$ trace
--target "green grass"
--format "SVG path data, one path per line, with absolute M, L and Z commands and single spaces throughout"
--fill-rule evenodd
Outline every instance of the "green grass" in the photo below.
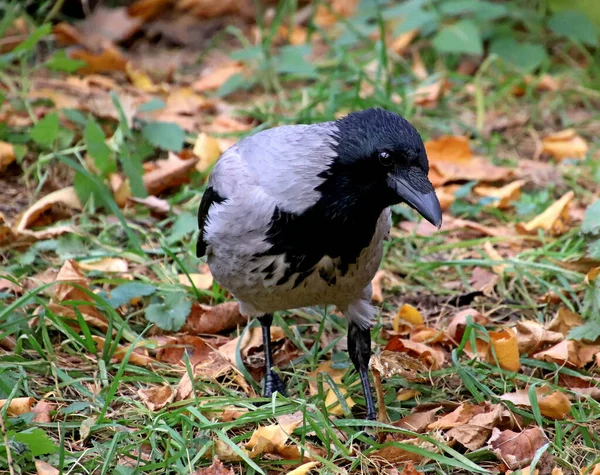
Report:
M 174 402 L 157 411 L 150 411 L 137 396 L 137 390 L 163 384 L 175 387 L 187 369 L 164 364 L 149 368 L 129 364 L 133 344 L 120 363 L 113 359 L 117 346 L 152 340 L 153 329 L 144 316 L 144 307 L 127 306 L 125 312 L 115 310 L 104 296 L 126 279 L 91 271 L 91 291 L 82 289 L 110 324 L 106 332 L 88 324 L 77 311 L 78 332 L 50 308 L 48 292 L 55 284 L 30 287 L 17 297 L 0 289 L 0 339 L 13 338 L 15 348 L 0 352 L 0 396 L 8 400 L 18 397 L 44 398 L 56 405 L 51 422 L 37 423 L 55 448 L 39 456 L 63 473 L 148 474 L 190 473 L 211 463 L 219 440 L 240 458 L 230 464 L 237 473 L 284 473 L 297 463 L 265 457 L 250 459 L 240 448 L 259 426 L 275 422 L 277 417 L 302 412 L 305 422 L 291 434 L 291 442 L 320 461 L 319 473 L 379 473 L 388 465 L 372 453 L 392 444 L 425 457 L 419 470 L 428 473 L 486 473 L 497 469 L 498 459 L 486 447 L 470 453 L 430 434 L 409 433 L 391 425 L 361 420 L 364 403 L 358 377 L 346 353 L 337 348 L 345 333 L 345 321 L 332 311 L 304 310 L 276 317 L 275 323 L 302 353 L 281 370 L 289 390 L 289 398 L 249 398 L 235 379 L 195 380 L 193 398 Z M 242 112 L 259 120 L 261 129 L 282 124 L 332 120 L 337 112 L 380 106 L 401 113 L 414 123 L 425 139 L 450 132 L 471 135 L 474 150 L 496 162 L 518 163 L 514 152 L 517 142 L 527 135 L 572 126 L 584 128 L 598 121 L 598 91 L 588 88 L 591 72 L 558 64 L 547 66 L 571 84 L 556 92 L 539 93 L 531 83 L 522 98 L 513 96 L 513 85 L 522 84 L 522 75 L 505 69 L 492 57 L 475 79 L 476 94 L 464 92 L 474 78 L 453 72 L 457 57 L 440 58 L 428 49 L 425 56 L 429 69 L 454 81 L 435 108 L 425 109 L 413 103 L 409 93 L 419 86 L 406 58 L 392 54 L 366 37 L 349 47 L 317 27 L 330 49 L 313 78 L 292 81 L 278 74 L 270 49 L 271 36 L 291 10 L 280 9 L 272 28 L 263 27 L 263 43 L 253 62 L 267 94 L 259 106 L 252 102 L 252 92 L 234 103 Z M 216 285 L 208 291 L 180 286 L 176 275 L 190 272 L 201 262 L 194 257 L 195 235 L 192 224 L 200 200 L 204 177 L 197 176 L 166 199 L 183 214 L 155 218 L 142 206 L 119 210 L 102 178 L 85 167 L 83 141 L 63 145 L 58 139 L 36 158 L 29 152 L 22 163 L 38 193 L 56 166 L 78 171 L 95 195 L 82 212 L 69 219 L 77 233 L 39 242 L 28 248 L 1 248 L 3 276 L 19 284 L 47 269 L 58 269 L 66 258 L 83 261 L 91 257 L 125 257 L 140 274 L 138 281 L 155 284 L 158 296 L 178 290 L 191 299 L 214 305 L 225 300 L 225 292 Z M 411 236 L 389 242 L 382 267 L 401 277 L 399 286 L 386 290 L 386 298 L 372 332 L 379 353 L 397 307 L 407 301 L 426 310 L 440 328 L 458 310 L 448 303 L 460 293 L 469 294 L 469 276 L 474 266 L 489 269 L 496 264 L 483 251 L 483 243 L 506 244 L 506 238 L 455 239 L 450 229 L 429 237 Z M 563 305 L 580 314 L 589 309 L 582 273 L 565 269 L 558 264 L 585 256 L 587 244 L 575 228 L 560 237 L 534 236 L 502 263 L 508 266 L 492 297 L 479 297 L 470 305 L 488 315 L 499 325 L 522 318 L 544 322 L 554 315 L 557 305 L 541 303 L 540 297 L 550 292 L 560 296 Z M 384 381 L 386 407 L 393 422 L 421 404 L 500 402 L 498 396 L 533 383 L 568 392 L 557 383 L 560 374 L 578 376 L 595 374 L 523 357 L 521 373 L 510 373 L 492 364 L 469 359 L 462 349 L 476 326 L 469 326 L 462 345 L 452 351 L 443 368 L 429 373 L 425 384 L 394 377 Z M 507 405 L 521 419 L 524 427 L 531 422 L 543 426 L 551 442 L 548 450 L 565 473 L 574 473 L 600 459 L 600 404 L 590 398 L 573 399 L 569 419 L 556 421 L 543 417 L 535 403 L 531 410 Z M 596 158 L 564 168 L 564 184 L 528 185 L 527 192 L 534 202 L 528 214 L 489 212 L 471 201 L 469 211 L 478 220 L 497 224 L 524 221 L 536 215 L 568 189 L 574 189 L 579 202 L 589 203 L 600 181 Z M 340 385 L 319 378 L 319 394 L 309 397 L 309 373 L 328 357 L 349 369 Z M 482 134 L 489 110 L 509 117 L 515 110 L 528 112 L 530 120 L 524 129 Z M 19 69 L 1 71 L 0 81 L 18 90 L 11 102 L 28 108 L 26 72 L 38 67 L 24 60 Z M 342 403 L 344 416 L 329 419 L 324 401 L 325 381 L 338 393 L 343 387 L 358 405 L 351 409 Z M 36 473 L 26 444 L 13 441 L 8 445 L 18 473 Z M 10 417 L 5 406 L 0 412 L 9 438 L 33 426 L 29 415 Z M 139 130 L 129 130 L 121 120 L 122 150 L 135 151 Z M 430 444 L 419 447 L 404 445 L 401 439 L 388 443 L 378 435 L 402 433 Z M 249 411 L 243 416 L 224 423 L 215 415 L 231 407 Z M 395 393 L 404 387 L 419 390 L 419 398 L 399 403 Z M 91 336 L 106 338 L 104 351 L 98 351 Z M 0 448 L 0 469 L 8 470 L 6 450 Z M 587 114 L 581 123 L 568 117 L 573 110 Z M 359 91 L 366 82 L 374 91 L 364 98 Z M 394 215 L 395 221 L 416 218 L 409 212 Z M 26 135 L 29 130 L 11 130 L 2 136 Z M 82 302 L 72 301 L 62 303 L 77 310 Z M 595 151 L 599 139 L 589 136 Z M 461 282 L 460 290 L 447 284 Z M 395 92 L 403 101 L 393 101 Z

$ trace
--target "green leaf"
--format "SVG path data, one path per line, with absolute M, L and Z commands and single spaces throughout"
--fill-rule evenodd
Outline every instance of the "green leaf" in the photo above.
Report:
M 548 26 L 555 34 L 566 37 L 572 40 L 591 46 L 598 46 L 598 31 L 595 25 L 581 12 L 572 10 L 567 10 L 556 13 L 552 16 L 548 22 Z
M 94 185 L 92 181 L 85 175 L 79 172 L 76 172 L 73 180 L 73 184 L 76 193 L 82 204 L 86 204 L 93 194 L 97 200 L 96 205 L 101 204 L 105 204 L 101 197 L 94 193 Z
M 165 108 L 166 105 L 165 102 L 155 97 L 153 97 L 153 98 L 139 106 L 138 108 L 138 112 L 151 112 Z
M 86 124 L 83 135 L 87 150 L 94 160 L 95 165 L 102 174 L 104 176 L 116 172 L 117 169 L 115 161 L 111 159 L 111 151 L 106 142 L 106 137 L 102 129 L 93 119 L 89 119 Z
M 14 434 L 11 438 L 16 441 L 27 445 L 29 450 L 29 454 L 33 457 L 50 454 L 58 452 L 58 447 L 52 439 L 47 435 L 45 431 L 39 428 L 31 428 Z
M 87 66 L 85 62 L 80 60 L 69 58 L 64 50 L 59 50 L 52 56 L 46 61 L 45 65 L 51 70 L 72 73 L 85 66 Z
M 142 129 L 142 135 L 153 145 L 165 151 L 180 151 L 183 147 L 185 136 L 184 130 L 178 124 L 167 122 L 147 122 Z
M 142 162 L 139 155 L 135 154 L 131 154 L 128 147 L 124 145 L 119 156 L 119 160 L 123 168 L 125 174 L 129 180 L 129 184 L 133 195 L 137 197 L 144 197 L 148 195 L 143 180 L 143 171 Z
M 589 257 L 596 260 L 600 260 L 600 239 L 599 239 L 589 245 L 588 249 L 588 253 L 587 253 Z
M 227 79 L 224 84 L 222 84 L 216 92 L 217 96 L 224 97 L 238 90 L 248 90 L 256 84 L 256 79 L 251 78 L 247 78 L 240 73 L 236 73 Z
M 546 51 L 543 45 L 526 42 L 517 42 L 513 37 L 501 37 L 494 40 L 490 47 L 490 52 L 496 54 L 503 60 L 524 72 L 530 72 L 539 67 L 547 57 Z
M 443 27 L 433 39 L 433 44 L 437 51 L 441 53 L 451 53 L 458 54 L 463 53 L 467 54 L 480 55 L 483 53 L 483 46 L 479 30 L 476 24 L 469 20 L 463 20 L 449 26 Z
M 33 126 L 29 133 L 31 139 L 39 145 L 48 148 L 52 146 L 58 135 L 59 129 L 59 118 L 57 112 L 53 112 L 48 114 Z
M 276 71 L 281 74 L 292 74 L 298 77 L 313 78 L 317 77 L 317 71 L 316 67 L 305 59 L 306 56 L 311 53 L 311 47 L 307 45 L 291 45 L 280 48 L 279 54 L 274 61 Z
M 198 227 L 197 217 L 193 214 L 188 212 L 181 212 L 177 217 L 171 229 L 171 233 L 169 237 L 169 243 L 174 243 L 180 240 L 184 237 L 197 231 Z
M 575 340 L 583 340 L 594 341 L 600 338 L 600 320 L 596 319 L 586 321 L 583 325 L 573 328 L 568 334 L 567 338 Z
M 61 112 L 66 119 L 72 122 L 77 125 L 84 127 L 87 123 L 87 119 L 79 110 L 75 109 L 62 109 Z
M 427 24 L 439 21 L 439 16 L 436 12 L 422 10 L 418 9 L 409 15 L 405 16 L 403 20 L 394 30 L 394 36 L 398 36 L 404 33 L 414 29 L 420 29 Z
M 13 54 L 17 54 L 28 51 L 32 51 L 39 41 L 46 36 L 50 35 L 52 28 L 52 24 L 46 24 L 37 28 L 35 31 L 28 35 L 26 39 L 14 48 L 12 52 Z
M 156 324 L 160 328 L 167 331 L 178 331 L 184 324 L 191 310 L 192 304 L 184 292 L 170 292 L 164 296 L 161 303 L 160 297 L 155 299 L 155 303 L 153 303 L 146 308 L 146 319 Z
M 116 288 L 111 291 L 110 305 L 114 308 L 116 308 L 122 305 L 129 303 L 131 299 L 141 297 L 149 296 L 156 292 L 157 288 L 153 285 L 136 282 L 132 282 L 117 286 Z
M 596 235 L 600 234 L 600 200 L 597 200 L 589 206 L 586 210 L 581 230 L 584 234 Z

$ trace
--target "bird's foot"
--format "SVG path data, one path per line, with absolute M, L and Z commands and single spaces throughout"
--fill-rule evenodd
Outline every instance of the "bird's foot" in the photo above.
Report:
M 286 389 L 284 384 L 278 374 L 271 370 L 266 373 L 264 380 L 263 387 L 263 397 L 271 397 L 275 392 L 279 392 L 282 396 L 287 397 Z

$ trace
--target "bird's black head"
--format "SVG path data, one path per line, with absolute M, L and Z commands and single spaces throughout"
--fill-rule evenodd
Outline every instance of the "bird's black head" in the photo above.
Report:
M 431 223 L 439 227 L 441 223 L 441 209 L 433 187 L 428 178 L 429 165 L 423 141 L 414 127 L 404 118 L 394 113 L 381 109 L 368 109 L 353 113 L 333 123 L 336 130 L 334 134 L 337 143 L 335 147 L 336 157 L 327 174 L 329 179 L 333 177 L 342 200 L 349 200 L 353 204 L 360 202 L 376 208 L 382 208 L 405 201 Z

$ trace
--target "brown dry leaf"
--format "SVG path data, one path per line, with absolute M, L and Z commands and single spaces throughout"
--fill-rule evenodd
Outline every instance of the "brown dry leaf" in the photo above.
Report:
M 518 345 L 517 336 L 513 329 L 508 328 L 500 331 L 490 331 L 489 334 L 491 344 L 488 353 L 488 361 L 493 363 L 497 361 L 500 367 L 509 371 L 517 372 L 520 368 L 519 352 Z
M 585 283 L 589 285 L 594 283 L 598 276 L 600 276 L 600 267 L 596 267 L 592 269 L 586 274 L 585 281 Z
M 537 450 L 549 442 L 542 429 L 538 427 L 534 427 L 525 430 L 519 433 L 508 430 L 502 431 L 495 427 L 492 436 L 489 441 L 489 446 L 493 451 L 510 469 L 515 470 L 524 468 L 531 464 Z M 542 457 L 540 463 L 549 457 L 547 451 Z
M 497 273 L 491 272 L 484 268 L 478 267 L 474 267 L 471 277 L 469 281 L 473 291 L 481 291 L 484 295 L 489 296 L 493 294 L 494 288 L 501 278 Z
M 178 275 L 178 279 L 179 283 L 183 285 L 188 287 L 192 287 L 192 283 L 198 289 L 207 290 L 212 288 L 214 280 L 212 275 L 209 271 L 205 273 L 200 273 L 182 274 Z
M 13 162 L 15 161 L 16 157 L 13 144 L 4 141 L 0 141 L 0 171 L 1 171 Z
M 52 423 L 52 417 L 50 412 L 56 410 L 56 404 L 50 403 L 46 401 L 42 400 L 37 403 L 32 409 L 31 412 L 35 414 L 33 418 L 33 422 L 44 423 Z
M 164 10 L 165 7 L 171 3 L 171 0 L 135 0 L 128 8 L 128 14 L 132 17 L 139 17 L 144 22 L 153 18 Z
M 421 106 L 426 107 L 431 107 L 436 105 L 444 90 L 445 83 L 445 79 L 441 79 L 430 84 L 423 85 L 418 87 L 410 96 L 414 96 L 414 103 Z
M 569 205 L 575 196 L 572 190 L 564 194 L 560 199 L 556 201 L 542 213 L 527 223 L 516 223 L 515 228 L 519 234 L 537 234 L 538 230 L 546 231 L 552 235 L 559 235 L 563 234 L 569 229 L 568 225 L 569 219 Z
M 111 8 L 100 6 L 93 9 L 93 12 L 82 21 L 77 23 L 76 27 L 77 31 L 83 39 L 83 45 L 93 48 L 99 44 L 116 43 L 127 40 L 137 32 L 141 28 L 142 24 L 141 18 L 137 18 L 130 15 L 126 7 L 119 7 Z
M 600 475 L 600 463 L 595 465 L 587 468 L 581 469 L 581 475 Z M 555 473 L 551 474 L 554 475 L 554 474 Z
M 285 423 L 279 423 L 266 426 L 260 426 L 255 430 L 250 439 L 246 444 L 246 449 L 250 450 L 249 456 L 253 458 L 263 454 L 271 454 L 278 455 L 287 459 L 294 459 L 299 458 L 299 451 L 297 447 L 286 445 L 290 434 L 302 423 L 302 418 Z
M 442 342 L 446 340 L 446 336 L 443 330 L 430 327 L 427 327 L 423 325 L 420 325 L 412 329 L 410 333 L 410 338 L 412 341 L 424 343 L 438 343 Z
M 26 413 L 31 412 L 33 404 L 35 403 L 35 399 L 31 397 L 20 397 L 11 399 L 7 411 L 8 416 L 18 416 Z M 7 404 L 7 399 L 0 399 L 0 410 Z
M 560 386 L 566 388 L 579 395 L 588 396 L 600 402 L 600 378 L 582 377 L 575 377 L 570 375 L 566 375 L 561 372 L 559 375 L 559 382 Z
M 20 216 L 13 228 L 13 232 L 18 235 L 24 235 L 31 236 L 35 238 L 43 239 L 59 233 L 54 233 L 60 229 L 64 232 L 72 229 L 65 226 L 58 228 L 47 228 L 40 231 L 32 231 L 30 228 L 43 218 L 45 224 L 56 221 L 57 217 L 64 213 L 65 209 L 81 211 L 82 205 L 75 191 L 74 187 L 70 186 L 48 194 L 35 203 Z
M 82 74 L 91 74 L 118 71 L 122 72 L 126 71 L 128 61 L 117 47 L 108 43 L 100 52 L 91 52 L 85 49 L 80 49 L 72 51 L 69 56 L 74 59 L 84 61 L 87 65 L 77 71 Z
M 537 353 L 532 356 L 536 359 L 551 362 L 561 365 L 566 365 L 574 367 L 582 367 L 581 361 L 579 360 L 577 343 L 573 340 L 564 340 L 559 343 L 543 351 Z
M 212 307 L 201 304 L 194 304 L 182 330 L 198 334 L 215 334 L 234 329 L 234 328 L 247 324 L 248 319 L 240 313 L 238 302 L 226 302 Z
M 189 358 L 191 366 L 193 366 L 208 359 L 210 354 L 214 352 L 213 348 L 201 337 L 193 335 L 184 334 L 174 337 L 170 337 L 167 343 L 161 345 L 157 352 L 156 357 L 159 361 L 166 362 L 175 365 L 185 365 L 185 357 Z
M 312 396 L 318 394 L 318 387 L 317 378 L 320 373 L 325 373 L 329 375 L 334 383 L 338 385 L 340 393 L 343 395 L 347 395 L 347 389 L 342 386 L 342 380 L 347 370 L 346 368 L 332 368 L 332 361 L 325 361 L 320 363 L 316 370 L 308 374 L 309 378 L 309 391 Z M 326 392 L 325 405 L 328 409 L 328 413 L 338 416 L 343 415 L 343 409 L 339 402 L 337 395 L 329 385 L 326 380 L 323 380 L 323 388 Z M 351 397 L 346 397 L 346 403 L 351 409 L 355 404 Z
M 549 418 L 558 420 L 563 419 L 570 413 L 571 405 L 568 397 L 563 393 L 559 391 L 553 391 L 549 388 L 544 386 L 535 388 L 537 400 L 541 414 Z M 502 400 L 509 401 L 516 405 L 528 407 L 531 407 L 531 402 L 529 398 L 528 389 L 522 389 L 512 393 L 507 393 L 499 397 Z
M 153 163 L 156 168 L 144 174 L 143 179 L 147 191 L 149 195 L 156 195 L 170 188 L 177 187 L 185 183 L 189 182 L 190 174 L 194 169 L 197 162 L 197 158 L 191 158 L 183 161 L 179 156 L 174 153 L 170 152 L 167 160 L 159 160 Z
M 87 323 L 102 330 L 107 330 L 108 326 L 108 321 L 106 317 L 98 311 L 94 304 L 91 296 L 83 290 L 74 286 L 75 285 L 89 290 L 90 282 L 83 273 L 78 263 L 71 260 L 66 260 L 54 280 L 57 284 L 49 290 L 53 295 L 48 307 L 55 314 L 77 321 L 77 316 L 73 307 L 59 304 L 68 300 L 90 302 L 90 305 L 76 305 L 78 309 Z M 78 328 L 77 323 L 71 322 L 71 326 Z
M 201 468 L 193 472 L 191 475 L 236 475 L 232 468 L 228 468 L 224 466 L 222 462 L 220 461 L 218 456 L 215 456 L 212 463 L 210 467 Z
M 249 353 L 263 346 L 262 337 L 262 329 L 259 327 L 252 327 L 246 331 L 240 345 L 240 352 L 243 359 L 246 359 Z M 236 360 L 236 350 L 240 338 L 239 336 L 218 348 L 220 353 L 222 353 L 237 369 Z M 283 330 L 279 327 L 275 326 L 271 326 L 271 341 L 274 342 L 281 340 L 285 337 Z
M 395 464 L 402 462 L 420 462 L 424 460 L 424 456 L 406 450 L 397 446 L 386 446 L 375 451 L 369 454 L 369 457 L 378 457 L 385 460 L 390 463 Z M 384 443 L 398 441 L 404 444 L 412 445 L 433 453 L 439 453 L 439 449 L 433 443 L 417 438 L 408 439 L 404 438 L 398 440 L 398 437 L 404 437 L 396 434 L 387 434 Z M 447 443 L 439 433 L 434 433 L 429 436 L 443 443 Z
M 502 187 L 494 187 L 481 185 L 474 188 L 474 191 L 477 195 L 487 197 L 494 198 L 495 200 L 487 205 L 487 206 L 500 209 L 505 209 L 511 207 L 513 202 L 517 201 L 520 197 L 521 193 L 521 188 L 528 182 L 525 180 L 517 180 Z
M 221 150 L 218 142 L 215 138 L 204 133 L 200 133 L 197 138 L 193 150 L 193 154 L 200 159 L 199 160 L 196 165 L 197 170 L 202 173 L 206 172 L 217 161 L 221 154 Z
M 251 0 L 221 0 L 217 2 L 213 0 L 176 0 L 175 5 L 178 10 L 184 11 L 201 18 L 211 18 L 229 15 L 241 16 L 247 18 L 255 19 L 254 4 Z
M 40 460 L 36 460 L 35 462 L 36 474 L 39 475 L 58 475 L 60 474 L 59 470 L 56 469 L 46 462 Z
M 460 163 L 469 163 L 473 156 L 473 154 L 470 148 L 468 138 L 464 136 L 442 136 L 437 139 L 426 141 L 425 146 L 428 158 L 432 162 L 442 161 Z
M 218 89 L 220 87 L 229 79 L 234 75 L 242 73 L 245 69 L 243 63 L 232 61 L 223 64 L 207 74 L 204 75 L 190 85 L 195 92 L 204 92 Z
M 144 404 L 152 411 L 157 411 L 174 401 L 175 395 L 175 391 L 168 385 L 161 385 L 148 388 L 141 388 L 136 392 Z
M 581 159 L 585 157 L 589 149 L 587 142 L 582 137 L 578 136 L 574 129 L 568 129 L 551 134 L 545 137 L 542 141 L 542 146 L 543 152 L 548 154 L 560 161 L 568 158 Z
M 436 413 L 441 409 L 441 406 L 427 411 L 419 412 L 414 412 L 393 423 L 394 426 L 404 429 L 419 433 L 425 432 L 429 425 L 434 422 Z
M 470 317 L 473 322 L 483 326 L 487 325 L 489 323 L 489 319 L 478 311 L 473 309 L 464 309 L 466 310 L 459 311 L 452 319 L 446 330 L 446 333 L 449 339 L 458 345 L 462 340 L 467 324 L 467 318 Z
M 486 241 L 483 246 L 484 251 L 490 259 L 494 261 L 499 261 L 501 262 L 505 260 L 493 246 L 490 241 Z M 501 275 L 503 274 L 508 264 L 504 264 L 500 264 L 492 265 L 492 269 L 496 274 Z
M 396 333 L 404 333 L 408 332 L 412 328 L 418 325 L 422 325 L 424 322 L 423 318 L 420 312 L 415 308 L 408 304 L 403 304 L 398 311 L 393 321 L 393 328 Z
M 448 185 L 444 186 L 436 187 L 435 191 L 441 206 L 442 211 L 447 211 L 455 200 L 455 195 L 456 191 L 460 188 L 460 185 Z M 434 231 L 438 231 L 433 225 Z
M 428 430 L 446 430 L 461 426 L 469 422 L 476 416 L 486 412 L 486 407 L 483 405 L 474 405 L 466 403 L 462 404 L 450 413 L 445 415 L 436 421 L 428 425 Z
M 553 319 L 547 324 L 547 330 L 560 333 L 565 337 L 566 337 L 573 328 L 583 325 L 583 318 L 576 313 L 564 307 L 560 307 Z
M 219 439 L 214 441 L 214 452 L 217 457 L 221 460 L 235 462 L 242 460 L 239 454 L 232 449 L 228 444 L 221 440 Z M 247 455 L 249 452 L 243 448 L 239 449 Z
M 312 470 L 316 468 L 316 467 L 321 463 L 317 461 L 313 461 L 311 462 L 307 462 L 301 465 L 295 469 L 287 473 L 287 475 L 306 475 Z
M 323 28 L 331 27 L 338 23 L 340 17 L 347 18 L 352 16 L 355 12 L 358 4 L 358 0 L 333 0 L 324 4 L 318 4 L 314 19 L 315 24 Z
M 564 335 L 563 334 L 545 329 L 539 322 L 531 321 L 519 321 L 516 325 L 518 346 L 520 354 L 526 354 L 530 355 L 543 349 L 544 348 L 558 343 L 564 339 Z
M 425 375 L 429 371 L 428 366 L 424 364 L 421 360 L 404 353 L 394 351 L 384 350 L 380 354 L 372 356 L 369 363 L 371 369 L 378 372 L 382 378 L 387 379 L 399 375 L 410 381 L 424 381 Z M 410 397 L 415 397 L 413 393 Z
M 137 350 L 144 350 L 141 348 L 137 348 L 131 352 L 128 362 L 131 364 L 143 367 L 148 367 L 155 363 L 155 359 Z M 119 345 L 113 353 L 113 359 L 118 362 L 123 361 L 130 347 L 128 346 Z M 97 335 L 93 335 L 92 338 L 96 344 L 99 351 L 103 351 L 105 344 L 105 339 Z
M 79 263 L 79 267 L 84 270 L 91 271 L 100 271 L 110 273 L 126 273 L 129 267 L 127 259 L 119 258 L 106 257 L 99 259 L 95 260 L 81 261 Z
M 474 415 L 472 419 L 461 425 L 452 428 L 447 432 L 447 436 L 455 440 L 468 449 L 473 451 L 483 447 L 491 436 L 493 428 L 500 424 L 504 417 L 511 420 L 513 415 L 500 405 L 485 403 L 483 407 L 484 412 Z
M 395 399 L 401 402 L 410 400 L 421 394 L 419 391 L 412 389 L 403 389 L 399 391 L 398 392 Z
M 401 55 L 410 44 L 417 35 L 419 33 L 419 29 L 413 29 L 404 33 L 393 39 L 390 45 L 390 49 L 397 54 Z
M 407 353 L 409 355 L 417 358 L 426 365 L 429 369 L 434 370 L 441 368 L 445 358 L 444 353 L 425 344 L 409 340 L 404 339 L 394 336 L 386 345 L 385 350 Z

